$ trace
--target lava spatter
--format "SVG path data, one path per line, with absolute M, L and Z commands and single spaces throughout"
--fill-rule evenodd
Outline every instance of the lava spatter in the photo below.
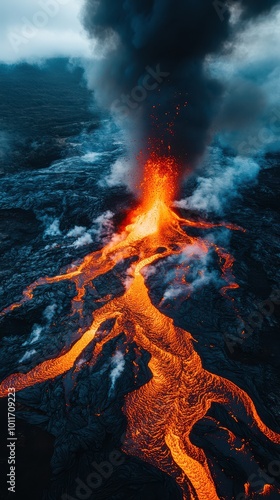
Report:
M 150 353 L 149 367 L 152 374 L 151 380 L 139 389 L 126 395 L 123 411 L 127 418 L 127 430 L 123 448 L 128 453 L 143 459 L 173 476 L 181 487 L 185 499 L 218 500 L 215 482 L 210 470 L 207 457 L 203 450 L 191 443 L 190 434 L 195 424 L 205 416 L 213 403 L 220 403 L 238 419 L 246 419 L 249 426 L 258 429 L 273 442 L 280 444 L 280 436 L 267 427 L 260 418 L 252 401 L 247 393 L 225 378 L 212 374 L 203 368 L 201 359 L 195 349 L 191 334 L 175 326 L 172 319 L 166 316 L 152 304 L 143 273 L 143 269 L 174 254 L 180 254 L 187 245 L 196 245 L 205 255 L 211 249 L 217 253 L 223 279 L 227 283 L 222 292 L 236 286 L 232 272 L 234 259 L 211 241 L 188 235 L 187 227 L 210 228 L 214 226 L 209 223 L 195 222 L 180 218 L 170 207 L 175 194 L 176 178 L 176 166 L 174 160 L 153 158 L 146 164 L 142 204 L 130 215 L 123 231 L 112 239 L 104 248 L 85 257 L 82 263 L 55 277 L 41 278 L 27 288 L 21 301 L 6 308 L 3 315 L 33 298 L 33 289 L 44 284 L 68 280 L 75 284 L 77 292 L 72 304 L 73 310 L 83 315 L 83 297 L 87 286 L 97 277 L 114 268 L 117 263 L 127 258 L 137 257 L 137 263 L 130 268 L 131 278 L 123 295 L 110 300 L 94 312 L 92 324 L 66 352 L 39 364 L 27 373 L 15 373 L 6 378 L 0 385 L 0 395 L 5 397 L 11 385 L 18 391 L 64 374 L 74 366 L 77 359 L 93 339 L 104 322 L 109 319 L 116 320 L 110 332 L 96 343 L 94 350 L 94 360 L 102 352 L 103 345 L 123 331 L 128 339 Z M 230 229 L 239 229 L 231 225 Z

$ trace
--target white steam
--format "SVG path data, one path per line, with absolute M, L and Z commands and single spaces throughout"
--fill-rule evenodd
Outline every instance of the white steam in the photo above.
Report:
M 95 219 L 93 226 L 90 231 L 97 236 L 97 239 L 103 241 L 103 242 L 109 238 L 113 234 L 114 228 L 113 221 L 114 213 L 109 210 L 108 210 Z
M 73 247 L 77 249 L 83 246 L 93 243 L 93 240 L 91 234 L 87 233 L 85 233 L 85 234 L 79 237 L 72 245 Z
M 104 243 L 108 241 L 112 235 L 114 230 L 114 226 L 113 221 L 114 214 L 109 210 L 97 217 L 93 222 L 92 227 L 88 229 L 82 226 L 76 226 L 66 234 L 66 238 L 78 238 L 70 245 L 76 249 L 83 246 L 93 243 L 93 241 L 100 241 Z
M 36 354 L 36 350 L 33 349 L 28 351 L 20 358 L 19 363 L 22 363 L 28 360 L 33 356 Z
M 233 159 L 227 159 L 227 165 L 222 167 L 213 168 L 207 172 L 207 176 L 197 178 L 197 187 L 190 197 L 175 202 L 174 205 L 179 208 L 197 210 L 205 212 L 215 212 L 216 214 L 223 215 L 225 208 L 236 198 L 240 196 L 240 189 L 247 188 L 254 183 L 261 167 L 255 161 L 249 158 L 237 157 Z
M 62 234 L 60 230 L 60 222 L 59 218 L 54 218 L 56 219 L 52 220 L 46 228 L 44 234 L 44 236 L 51 236 L 49 237 L 59 236 Z M 45 219 L 46 220 L 49 218 Z
M 80 14 L 80 10 L 83 4 L 83 0 L 11 0 L 13 1 L 2 2 L 1 8 L 0 33 L 0 61 L 9 64 L 14 64 L 23 61 L 32 62 L 40 62 L 43 58 L 62 57 L 90 57 L 92 52 L 90 43 L 85 34 L 79 19 Z
M 57 304 L 54 304 L 47 306 L 42 315 L 43 324 L 34 324 L 31 331 L 29 338 L 22 345 L 22 346 L 26 346 L 31 345 L 36 343 L 40 340 L 42 332 L 43 333 L 44 333 L 45 329 L 50 326 L 51 323 L 53 319 L 57 308 Z
M 130 178 L 131 170 L 129 162 L 124 158 L 119 159 L 112 165 L 110 174 L 105 177 L 99 181 L 99 185 L 103 187 L 108 187 L 121 186 L 121 185 L 130 187 L 133 186 L 133 180 Z
M 66 237 L 72 238 L 70 237 L 72 237 L 76 238 L 82 236 L 86 231 L 86 227 L 79 226 L 75 226 L 74 228 L 67 233 Z
M 111 382 L 110 393 L 114 390 L 117 379 L 120 377 L 124 370 L 125 366 L 125 359 L 124 354 L 120 351 L 116 351 L 111 361 L 112 371 L 111 369 L 110 376 Z
M 195 244 L 186 246 L 179 255 L 173 255 L 167 258 L 164 262 L 165 271 L 164 276 L 161 282 L 163 286 L 167 286 L 163 296 L 163 300 L 172 299 L 180 297 L 184 297 L 187 298 L 191 293 L 200 289 L 211 283 L 221 286 L 221 281 L 218 272 L 212 268 L 212 258 L 210 253 L 200 247 L 198 243 L 193 243 Z M 149 276 L 157 273 L 157 266 L 149 268 Z M 145 270 L 145 277 L 147 277 L 147 273 Z
M 51 305 L 47 306 L 43 313 L 43 318 L 47 323 L 49 325 L 54 317 L 57 307 L 56 303 Z
M 35 324 L 33 327 L 28 341 L 23 342 L 23 346 L 30 345 L 31 345 L 37 342 L 38 341 L 43 330 L 43 328 L 41 325 Z

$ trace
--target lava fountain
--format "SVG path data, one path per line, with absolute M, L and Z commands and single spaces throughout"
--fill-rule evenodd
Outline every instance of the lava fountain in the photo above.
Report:
M 138 260 L 130 269 L 130 280 L 123 295 L 109 300 L 93 314 L 92 324 L 66 352 L 39 364 L 27 373 L 14 373 L 0 383 L 0 397 L 6 396 L 9 387 L 14 387 L 17 391 L 64 374 L 74 366 L 77 359 L 93 339 L 104 322 L 109 319 L 115 319 L 114 325 L 105 338 L 98 339 L 92 357 L 97 359 L 105 343 L 124 332 L 128 341 L 133 341 L 151 354 L 149 366 L 152 376 L 148 383 L 126 396 L 123 410 L 127 418 L 127 429 L 123 450 L 146 461 L 173 476 L 181 487 L 185 499 L 212 500 L 219 499 L 206 455 L 203 450 L 191 443 L 190 434 L 195 424 L 205 416 L 213 403 L 220 403 L 238 419 L 244 419 L 245 413 L 248 426 L 258 429 L 274 443 L 280 444 L 280 435 L 268 428 L 260 418 L 252 401 L 247 393 L 225 378 L 212 374 L 203 368 L 201 359 L 195 349 L 191 334 L 174 325 L 173 320 L 161 313 L 151 302 L 143 271 L 147 267 L 174 254 L 180 254 L 186 246 L 196 244 L 205 255 L 212 249 L 218 254 L 222 277 L 228 284 L 221 290 L 224 294 L 228 289 L 236 286 L 232 272 L 233 259 L 224 249 L 218 248 L 212 241 L 187 235 L 187 227 L 212 228 L 213 224 L 182 219 L 171 208 L 175 193 L 176 179 L 176 163 L 170 158 L 152 158 L 146 163 L 143 187 L 143 200 L 137 209 L 131 213 L 121 232 L 113 237 L 101 250 L 87 255 L 81 263 L 58 276 L 41 278 L 25 290 L 21 300 L 2 311 L 4 315 L 32 299 L 35 288 L 45 284 L 68 280 L 75 284 L 77 293 L 72 302 L 72 310 L 83 316 L 83 299 L 86 288 L 97 277 L 107 272 L 124 259 L 134 257 Z M 228 224 L 229 229 L 241 229 Z

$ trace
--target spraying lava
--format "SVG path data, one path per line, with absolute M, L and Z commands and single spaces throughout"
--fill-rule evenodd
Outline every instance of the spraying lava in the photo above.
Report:
M 111 331 L 104 337 L 96 342 L 93 357 L 97 359 L 105 343 L 124 332 L 129 343 L 133 341 L 151 354 L 149 366 L 152 375 L 151 380 L 139 389 L 127 395 L 123 409 L 127 419 L 126 439 L 123 445 L 124 451 L 148 462 L 173 476 L 181 487 L 185 499 L 218 500 L 216 486 L 204 451 L 191 442 L 190 435 L 195 424 L 205 416 L 213 403 L 220 403 L 238 419 L 245 419 L 250 427 L 257 428 L 274 443 L 280 444 L 280 436 L 268 428 L 261 420 L 252 401 L 247 393 L 228 380 L 204 370 L 199 356 L 194 348 L 194 341 L 191 334 L 174 325 L 173 320 L 161 313 L 151 302 L 143 270 L 152 264 L 175 254 L 180 255 L 186 246 L 196 245 L 205 256 L 211 250 L 217 253 L 221 267 L 222 278 L 226 283 L 221 293 L 237 286 L 232 273 L 233 259 L 225 250 L 217 247 L 213 241 L 187 235 L 187 228 L 192 226 L 204 229 L 212 228 L 213 224 L 182 219 L 170 208 L 176 191 L 176 165 L 173 159 L 153 158 L 146 164 L 143 188 L 143 201 L 126 222 L 123 231 L 113 237 L 104 248 L 85 257 L 82 263 L 58 276 L 41 278 L 24 291 L 22 300 L 10 306 L 0 314 L 4 315 L 32 299 L 35 288 L 44 284 L 68 280 L 75 284 L 77 293 L 72 302 L 72 310 L 83 316 L 83 299 L 87 286 L 91 286 L 94 279 L 114 268 L 117 264 L 125 259 L 134 257 L 137 261 L 130 269 L 130 278 L 122 297 L 111 298 L 93 314 L 92 325 L 85 331 L 80 331 L 80 337 L 68 350 L 57 357 L 41 363 L 27 373 L 14 373 L 0 384 L 0 396 L 5 397 L 10 386 L 18 391 L 61 375 L 74 367 L 77 359 L 88 345 L 96 336 L 103 323 L 109 319 L 115 320 Z M 226 226 L 232 229 L 241 229 L 233 226 Z M 234 443 L 235 436 L 231 434 L 231 438 Z

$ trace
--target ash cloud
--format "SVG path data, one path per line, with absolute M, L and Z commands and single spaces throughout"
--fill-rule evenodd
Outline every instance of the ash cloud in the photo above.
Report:
M 219 143 L 224 147 L 231 150 L 234 154 L 250 157 L 262 156 L 266 153 L 279 151 L 280 146 L 279 137 L 280 124 L 279 93 L 280 74 L 279 69 L 280 59 L 278 50 L 280 39 L 279 33 L 280 9 L 276 8 L 269 16 L 259 18 L 255 22 L 248 25 L 232 40 L 230 56 L 225 52 L 217 58 L 209 58 L 207 63 L 210 72 L 224 82 L 226 90 L 224 93 L 222 102 L 213 124 L 213 128 L 217 132 Z
M 105 107 L 114 111 L 124 128 L 131 152 L 148 151 L 150 144 L 156 145 L 158 153 L 164 155 L 171 153 L 185 166 L 193 166 L 199 160 L 211 138 L 211 126 L 217 113 L 224 90 L 223 84 L 208 73 L 205 63 L 207 56 L 220 54 L 225 45 L 248 20 L 267 12 L 274 6 L 278 4 L 279 0 L 263 1 L 248 0 L 225 2 L 223 9 L 223 20 L 218 14 L 213 2 L 209 0 L 201 0 L 196 2 L 177 0 L 107 0 L 97 1 L 87 0 L 83 16 L 85 28 L 99 47 L 100 59 L 87 71 L 90 86 L 94 89 L 97 100 Z M 236 24 L 231 21 L 232 8 L 237 6 L 241 7 L 241 16 Z M 151 90 L 143 89 L 145 81 Z M 169 123 L 174 123 L 171 131 Z
M 244 8 L 242 16 L 244 19 L 249 18 L 253 16 L 257 16 L 262 13 L 266 13 L 270 11 L 272 7 L 278 4 L 278 0 L 246 0 L 246 1 L 239 2 L 244 5 Z
M 199 290 L 207 285 L 211 283 L 221 285 L 217 271 L 212 266 L 212 262 L 210 254 L 204 252 L 195 244 L 186 247 L 181 255 L 173 260 L 171 256 L 171 263 L 181 267 L 175 274 L 171 269 L 167 275 L 164 283 L 168 285 L 164 293 L 163 298 L 164 301 L 183 296 L 187 297 L 194 292 Z

